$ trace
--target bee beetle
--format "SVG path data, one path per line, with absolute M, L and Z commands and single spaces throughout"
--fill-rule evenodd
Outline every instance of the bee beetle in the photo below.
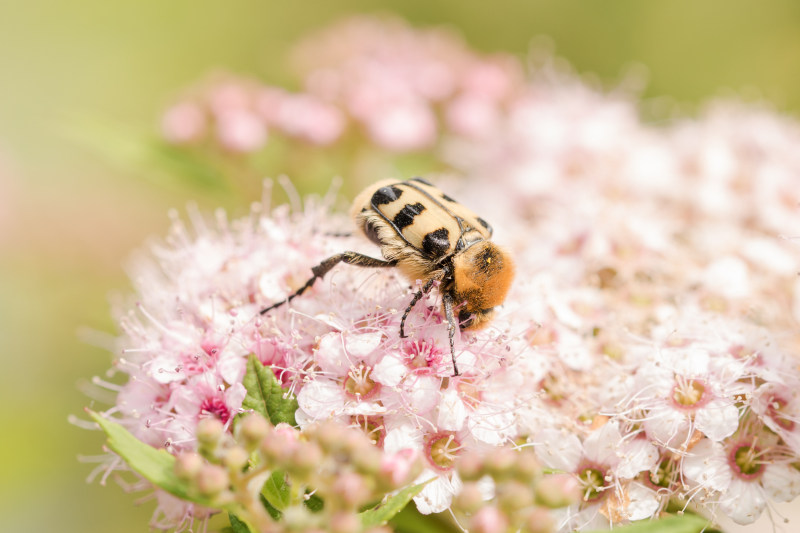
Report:
M 463 304 L 458 311 L 458 325 L 462 331 L 479 329 L 487 325 L 493 314 L 493 308 L 504 301 L 514 275 L 514 263 L 508 253 L 490 241 L 493 231 L 488 223 L 423 179 L 418 177 L 406 181 L 386 180 L 373 184 L 357 195 L 350 212 L 359 230 L 380 248 L 384 259 L 373 258 L 356 252 L 346 251 L 327 258 L 312 269 L 313 276 L 299 289 L 286 299 L 262 310 L 263 314 L 299 296 L 340 262 L 363 267 L 397 267 L 407 279 L 424 281 L 423 287 L 415 293 L 401 319 L 400 337 L 405 338 L 405 322 L 411 310 L 436 281 L 440 282 L 443 310 L 448 323 L 449 342 L 455 376 L 459 374 L 455 358 L 454 337 L 456 323 L 453 309 Z

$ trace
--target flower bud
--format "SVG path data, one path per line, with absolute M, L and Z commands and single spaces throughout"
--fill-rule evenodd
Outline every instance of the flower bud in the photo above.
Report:
M 289 472 L 303 479 L 303 480 L 313 472 L 318 469 L 323 460 L 323 455 L 319 446 L 314 443 L 302 442 L 297 442 L 291 451 L 289 462 L 286 467 Z
M 381 482 L 387 485 L 390 491 L 409 482 L 420 474 L 423 467 L 420 454 L 417 450 L 408 448 L 399 451 L 393 455 L 385 454 L 380 458 L 380 478 Z
M 381 452 L 370 443 L 368 445 L 355 450 L 358 453 L 354 453 L 351 457 L 351 461 L 354 467 L 361 473 L 372 476 L 380 472 L 382 456 Z
M 576 479 L 568 474 L 554 474 L 543 477 L 536 485 L 535 490 L 536 501 L 541 505 L 552 508 L 564 507 L 578 501 L 580 497 L 579 485 Z
M 257 413 L 252 413 L 245 417 L 239 424 L 237 429 L 245 446 L 249 449 L 254 449 L 261 440 L 266 436 L 270 429 L 270 425 L 264 417 Z
M 290 427 L 284 428 L 278 426 L 265 436 L 260 445 L 260 450 L 267 460 L 283 465 L 288 461 L 298 444 L 297 436 L 297 432 Z
M 200 493 L 204 496 L 211 497 L 215 496 L 224 490 L 228 488 L 229 482 L 229 477 L 227 471 L 223 468 L 217 465 L 210 464 L 206 464 L 200 471 L 196 479 L 197 487 Z
M 224 432 L 224 427 L 221 421 L 215 418 L 204 418 L 198 422 L 196 430 L 196 436 L 201 448 L 213 452 L 222 436 Z
M 191 480 L 199 473 L 205 463 L 202 457 L 198 454 L 194 452 L 185 452 L 177 456 L 174 468 L 175 473 L 177 477 L 183 480 Z
M 371 495 L 365 480 L 358 474 L 351 472 L 345 472 L 337 477 L 332 486 L 332 491 L 343 504 L 349 509 L 355 509 L 361 505 L 367 503 Z
M 223 464 L 232 472 L 241 472 L 248 463 L 249 459 L 249 454 L 242 446 L 235 446 L 225 451 L 222 460 Z
M 515 463 L 519 453 L 509 448 L 502 447 L 498 448 L 486 457 L 485 464 L 486 472 L 493 477 L 496 481 L 506 479 L 512 474 L 515 469 Z
M 473 533 L 501 533 L 505 532 L 509 525 L 509 520 L 498 508 L 490 506 L 481 508 L 471 519 L 469 531 Z
M 454 500 L 454 506 L 468 514 L 474 513 L 483 506 L 484 502 L 483 494 L 477 483 L 473 482 L 468 482 L 463 485 L 460 491 L 456 496 Z
M 473 481 L 479 479 L 485 475 L 485 470 L 484 459 L 482 455 L 475 451 L 468 451 L 460 456 L 456 463 L 457 470 L 462 480 L 467 481 Z
M 329 531 L 332 533 L 351 533 L 359 531 L 362 527 L 360 519 L 356 513 L 348 512 L 338 512 L 331 517 L 329 523 Z
M 529 533 L 552 533 L 555 529 L 555 522 L 549 510 L 541 507 L 535 507 L 527 513 L 522 524 L 522 531 Z
M 529 483 L 536 479 L 542 475 L 542 467 L 535 453 L 530 449 L 523 449 L 518 453 L 512 473 L 514 478 L 524 483 Z
M 312 530 L 316 526 L 316 521 L 307 508 L 302 505 L 292 505 L 283 511 L 282 520 L 285 529 L 279 529 L 279 531 L 293 531 L 305 533 Z
M 343 434 L 345 430 L 336 423 L 329 422 L 318 425 L 305 433 L 309 435 L 317 441 L 324 451 L 331 453 L 339 453 L 343 448 L 345 439 Z
M 533 491 L 529 486 L 518 481 L 510 480 L 498 484 L 496 488 L 496 495 L 499 505 L 506 513 L 511 514 L 532 504 L 534 499 Z

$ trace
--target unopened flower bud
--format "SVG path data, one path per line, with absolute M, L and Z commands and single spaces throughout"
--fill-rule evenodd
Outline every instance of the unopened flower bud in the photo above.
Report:
M 529 449 L 524 449 L 519 452 L 515 462 L 512 474 L 514 478 L 524 483 L 529 483 L 536 479 L 542 475 L 542 467 L 535 453 Z
M 543 477 L 536 485 L 535 492 L 536 501 L 541 505 L 552 508 L 564 507 L 578 501 L 580 497 L 579 485 L 576 479 L 568 474 L 554 474 Z
M 363 478 L 358 474 L 351 472 L 345 472 L 337 477 L 332 486 L 333 492 L 342 503 L 349 509 L 355 509 L 361 505 L 365 504 L 371 495 L 368 487 Z
M 478 484 L 474 482 L 468 482 L 463 485 L 460 491 L 456 496 L 454 500 L 454 506 L 466 513 L 469 514 L 475 513 L 484 503 L 484 496 Z
M 374 475 L 381 471 L 381 465 L 382 455 L 380 451 L 371 444 L 367 447 L 361 448 L 358 452 L 351 456 L 351 460 L 354 467 L 361 473 L 368 475 Z
M 224 427 L 221 421 L 215 418 L 204 418 L 198 422 L 196 430 L 197 439 L 201 447 L 202 448 L 213 451 L 216 447 L 224 431 Z
M 315 443 L 301 442 L 297 442 L 293 448 L 289 461 L 286 467 L 291 473 L 300 477 L 304 478 L 314 471 L 319 468 L 320 464 L 323 460 L 323 455 L 321 449 Z
M 482 507 L 471 519 L 469 531 L 473 533 L 504 533 L 509 525 L 509 519 L 497 508 L 492 506 Z
M 257 413 L 252 413 L 244 418 L 238 425 L 238 430 L 244 445 L 250 449 L 254 449 L 261 440 L 266 436 L 270 429 L 270 425 L 266 419 L 261 415 Z
M 549 510 L 541 507 L 535 507 L 527 513 L 522 524 L 522 531 L 529 533 L 552 533 L 555 529 L 555 522 Z
M 518 481 L 508 480 L 497 485 L 496 490 L 496 494 L 499 506 L 507 513 L 511 514 L 532 504 L 534 499 L 533 491 L 529 486 Z
M 282 522 L 285 527 L 279 531 L 289 531 L 304 532 L 312 531 L 316 524 L 316 521 L 307 508 L 302 505 L 293 505 L 284 510 L 282 517 Z
M 473 481 L 479 479 L 485 475 L 485 468 L 483 456 L 475 451 L 468 451 L 458 458 L 456 465 L 457 470 L 462 480 L 467 481 Z
M 352 512 L 338 512 L 331 517 L 329 523 L 329 531 L 332 533 L 352 533 L 361 530 L 361 521 L 358 515 Z
M 194 452 L 185 452 L 177 456 L 174 468 L 176 476 L 184 480 L 191 480 L 198 474 L 205 463 L 201 456 Z
M 222 462 L 232 471 L 241 471 L 247 464 L 249 460 L 249 454 L 242 446 L 235 446 L 225 451 Z
M 507 479 L 513 472 L 515 468 L 515 462 L 519 455 L 516 451 L 509 448 L 498 448 L 486 457 L 485 466 L 487 473 L 497 480 Z
M 290 458 L 298 444 L 296 431 L 290 427 L 281 429 L 280 425 L 265 436 L 260 445 L 260 450 L 268 460 L 281 464 L 285 464 Z
M 217 465 L 210 464 L 206 464 L 200 471 L 196 479 L 197 487 L 201 494 L 208 497 L 212 497 L 218 494 L 227 488 L 229 484 L 229 477 L 227 471 L 223 468 Z
M 344 429 L 337 424 L 329 422 L 315 427 L 309 434 L 313 436 L 324 450 L 329 453 L 338 453 L 343 449 L 344 443 Z
M 405 484 L 414 479 L 420 474 L 423 467 L 420 454 L 417 450 L 408 448 L 399 451 L 394 454 L 384 454 L 380 460 L 380 479 L 384 483 L 392 490 Z

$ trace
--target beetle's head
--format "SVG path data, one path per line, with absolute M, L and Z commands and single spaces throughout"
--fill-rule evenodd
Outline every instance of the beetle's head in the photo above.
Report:
M 488 324 L 493 313 L 493 308 L 503 302 L 513 279 L 515 269 L 513 261 L 508 252 L 489 241 L 479 241 L 453 257 L 453 290 L 456 303 L 467 302 L 459 313 L 460 329 L 479 329 Z

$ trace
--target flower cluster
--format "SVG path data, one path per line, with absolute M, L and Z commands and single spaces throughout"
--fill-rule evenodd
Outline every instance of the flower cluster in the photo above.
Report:
M 468 531 L 479 533 L 502 533 L 508 531 L 528 533 L 549 533 L 556 530 L 557 525 L 551 509 L 563 508 L 580 500 L 577 482 L 567 474 L 542 476 L 542 466 L 531 449 L 513 450 L 505 446 L 486 456 L 473 451 L 463 455 L 456 461 L 456 469 L 465 483 L 454 500 L 452 507 L 457 517 L 465 516 L 469 524 Z
M 700 505 L 710 513 L 721 512 L 743 525 L 754 521 L 771 501 L 790 501 L 800 493 L 795 398 L 800 382 L 797 361 L 800 285 L 797 278 L 800 247 L 782 234 L 800 226 L 800 202 L 796 194 L 800 157 L 788 147 L 800 138 L 800 125 L 767 111 L 727 103 L 714 106 L 702 117 L 657 130 L 638 121 L 633 102 L 574 87 L 575 79 L 549 80 L 546 87 L 537 81 L 530 89 L 539 96 L 508 115 L 504 138 L 452 148 L 454 160 L 468 161 L 461 170 L 473 178 L 465 194 L 503 212 L 514 211 L 513 222 L 524 227 L 528 237 L 518 235 L 519 260 L 530 279 L 516 283 L 515 296 L 540 300 L 526 310 L 540 327 L 530 342 L 555 352 L 566 371 L 548 374 L 541 388 L 564 418 L 552 417 L 531 430 L 530 438 L 546 465 L 573 473 L 584 486 L 584 503 L 569 512 L 564 524 L 580 529 L 651 517 L 673 502 Z M 565 128 L 565 135 L 554 135 L 553 123 Z
M 264 147 L 271 131 L 297 142 L 320 146 L 346 142 L 345 138 L 365 141 L 390 152 L 422 151 L 434 148 L 443 132 L 454 132 L 472 138 L 485 136 L 522 82 L 522 66 L 517 60 L 505 55 L 482 55 L 470 50 L 455 34 L 442 30 L 417 30 L 396 19 L 363 16 L 346 19 L 308 38 L 297 46 L 293 55 L 296 68 L 301 77 L 302 92 L 291 92 L 279 87 L 233 77 L 217 78 L 199 86 L 169 108 L 162 118 L 162 132 L 167 141 L 177 144 L 195 144 L 207 139 L 231 152 L 252 152 Z
M 206 418 L 197 426 L 198 452 L 183 452 L 176 457 L 175 472 L 178 477 L 187 481 L 189 495 L 208 499 L 214 507 L 237 509 L 236 519 L 261 532 L 311 531 L 387 533 L 387 528 L 365 526 L 358 514 L 359 509 L 408 483 L 420 470 L 419 455 L 404 453 L 392 455 L 380 453 L 365 433 L 329 421 L 306 428 L 302 433 L 286 424 L 272 426 L 259 414 L 251 414 L 241 419 L 234 432 L 235 436 L 225 432 L 222 422 L 214 418 Z M 261 501 L 259 494 L 266 493 L 267 507 Z M 271 489 L 264 491 L 260 489 L 269 481 Z
M 455 334 L 460 376 L 453 376 L 447 330 L 436 289 L 423 298 L 409 314 L 406 339 L 399 338 L 399 320 L 418 288 L 392 271 L 339 266 L 299 297 L 262 317 L 258 311 L 301 288 L 318 262 L 345 249 L 377 255 L 367 240 L 342 235 L 350 223 L 327 210 L 328 201 L 308 200 L 302 210 L 256 204 L 249 217 L 229 222 L 221 213 L 213 223 L 193 212 L 191 229 L 176 218 L 170 237 L 132 267 L 139 300 L 133 310 L 121 305 L 122 338 L 115 368 L 129 376 L 110 414 L 144 442 L 182 454 L 202 448 L 198 424 L 212 418 L 229 431 L 247 393 L 243 384 L 249 354 L 254 354 L 298 400 L 296 420 L 302 431 L 313 431 L 323 420 L 362 430 L 389 456 L 420 455 L 423 467 L 413 482 L 426 484 L 413 500 L 422 514 L 452 509 L 465 515 L 476 532 L 524 528 L 545 502 L 573 503 L 551 515 L 555 530 L 594 529 L 655 517 L 664 511 L 688 508 L 750 524 L 771 502 L 790 501 L 800 493 L 800 374 L 797 361 L 800 294 L 798 243 L 781 236 L 800 228 L 799 125 L 768 110 L 720 103 L 699 117 L 656 128 L 643 123 L 630 96 L 603 93 L 549 66 L 526 82 L 512 62 L 481 57 L 447 34 L 412 30 L 398 22 L 357 19 L 331 28 L 299 47 L 296 57 L 306 92 L 296 95 L 250 83 L 212 85 L 169 112 L 164 123 L 169 138 L 182 143 L 201 138 L 210 119 L 227 148 L 247 152 L 264 143 L 268 127 L 317 143 L 334 142 L 354 123 L 376 144 L 391 150 L 426 150 L 463 176 L 443 188 L 494 225 L 496 238 L 514 254 L 519 274 L 506 300 L 487 329 Z M 511 471 L 528 472 L 530 449 L 549 468 L 571 478 L 580 488 L 580 502 L 556 496 L 568 493 L 564 479 L 523 487 Z M 313 111 L 279 111 L 283 98 L 315 101 Z M 479 456 L 511 459 L 512 466 L 474 466 Z M 166 516 L 177 516 L 174 500 L 159 500 Z M 503 446 L 524 449 L 502 456 Z M 231 129 L 221 135 L 232 109 Z

